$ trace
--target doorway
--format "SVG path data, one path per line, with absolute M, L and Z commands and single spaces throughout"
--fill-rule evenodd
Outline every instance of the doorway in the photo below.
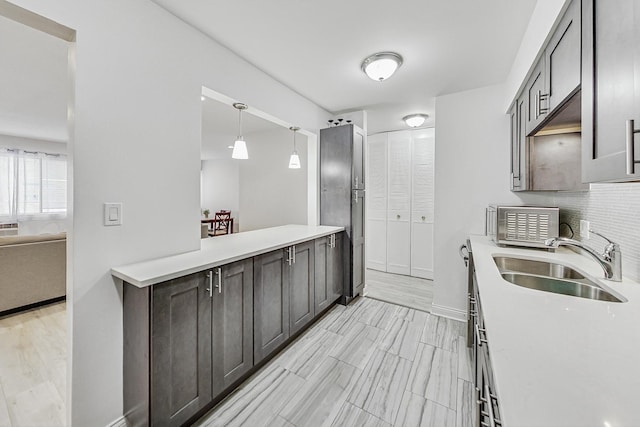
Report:
M 73 109 L 73 63 L 75 31 L 50 20 L 4 1 L 0 1 L 0 55 L 3 65 L 0 69 L 0 118 L 0 214 L 0 262 L 6 262 L 0 284 L 4 305 L 0 309 L 0 425 L 67 425 L 70 411 L 70 367 L 68 362 L 71 346 L 71 313 L 65 302 L 71 295 L 69 244 L 71 221 L 66 209 L 71 205 L 72 172 L 70 150 Z

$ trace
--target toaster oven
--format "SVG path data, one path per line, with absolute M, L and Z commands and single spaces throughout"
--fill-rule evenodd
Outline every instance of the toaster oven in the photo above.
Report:
M 486 234 L 491 237 L 493 241 L 500 246 L 505 246 L 509 245 L 550 249 L 543 243 L 547 239 L 559 236 L 559 208 L 555 207 L 529 206 L 510 206 L 490 205 L 486 211 Z

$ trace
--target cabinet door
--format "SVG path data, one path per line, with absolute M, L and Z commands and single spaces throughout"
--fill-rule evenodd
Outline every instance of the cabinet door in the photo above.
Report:
M 315 240 L 315 279 L 314 316 L 318 314 L 328 307 L 331 302 L 331 299 L 333 295 L 333 290 L 329 289 L 330 281 L 329 275 L 330 273 L 328 265 L 330 255 L 331 236 L 322 237 Z
M 314 294 L 315 290 L 314 283 L 315 279 L 314 274 L 315 268 L 314 253 L 315 245 L 314 241 L 309 241 L 304 243 L 293 246 L 294 256 L 294 260 L 288 268 L 290 269 L 290 334 L 294 334 L 312 320 L 314 315 Z
M 211 327 L 211 299 L 209 294 L 206 273 L 202 272 L 176 279 L 154 286 L 152 296 L 151 416 L 151 425 L 180 426 L 212 400 L 211 364 L 211 346 L 212 342 Z
M 407 131 L 389 133 L 388 145 L 388 200 L 387 223 L 387 271 L 391 273 L 410 275 L 410 224 L 411 202 L 411 133 Z
M 214 395 L 231 385 L 243 375 L 250 370 L 253 365 L 253 259 L 246 259 L 215 269 L 211 277 L 214 286 L 213 299 L 212 327 L 213 341 L 212 345 L 213 371 L 213 391 Z
M 350 216 L 349 207 L 352 185 L 352 145 L 353 131 L 352 126 L 339 126 L 320 130 L 320 224 L 325 225 L 343 226 L 347 227 L 350 223 Z
M 536 66 L 532 74 L 525 87 L 525 95 L 527 102 L 526 121 L 525 125 L 526 135 L 530 135 L 541 123 L 545 118 L 548 111 L 548 99 L 545 92 L 545 62 L 543 56 Z
M 387 215 L 387 133 L 368 136 L 367 145 L 367 174 L 368 178 L 366 191 L 367 197 L 367 226 L 366 231 L 367 235 L 366 252 L 367 260 L 366 267 L 381 271 L 386 271 L 386 261 L 387 253 L 386 246 L 387 231 L 386 227 Z
M 365 136 L 362 130 L 354 126 L 353 129 L 353 165 L 352 178 L 353 176 L 352 188 L 361 189 L 365 189 L 365 171 L 364 167 L 365 161 Z
M 583 182 L 620 181 L 640 179 L 640 165 L 636 164 L 640 159 L 640 135 L 627 133 L 628 120 L 634 120 L 636 129 L 640 129 L 640 10 L 637 0 L 621 0 L 613 2 L 606 0 L 583 0 L 582 41 L 582 178 Z
M 512 191 L 517 191 L 520 186 L 520 164 L 519 159 L 520 155 L 519 150 L 518 116 L 518 100 L 516 100 L 510 110 L 510 130 L 511 128 L 510 137 L 510 156 L 511 160 L 510 171 L 510 187 Z
M 410 272 L 411 276 L 429 279 L 433 279 L 433 264 L 434 252 L 433 248 L 434 206 L 434 157 L 435 131 L 431 129 L 412 131 L 412 152 L 411 217 L 410 247 L 411 267 Z
M 364 288 L 365 270 L 365 231 L 364 227 L 365 223 L 365 192 L 361 190 L 355 190 L 352 204 L 351 252 L 351 285 L 352 287 L 349 294 L 350 298 L 362 293 Z
M 327 274 L 328 289 L 332 295 L 330 299 L 331 302 L 336 301 L 339 297 L 343 295 L 344 278 L 345 250 L 345 232 L 340 232 L 335 235 L 334 247 L 330 249 L 327 261 Z
M 285 249 L 271 252 L 254 258 L 254 364 L 256 364 L 271 353 L 289 337 L 289 279 L 290 269 L 286 260 Z
M 567 100 L 579 89 L 581 81 L 581 0 L 573 0 L 564 15 L 558 27 L 552 36 L 545 50 L 546 82 L 546 94 L 548 95 L 549 111 L 552 111 Z

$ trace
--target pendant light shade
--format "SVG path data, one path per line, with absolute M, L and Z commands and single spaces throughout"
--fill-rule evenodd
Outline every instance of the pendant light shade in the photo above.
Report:
M 403 120 L 407 125 L 408 126 L 413 128 L 418 127 L 423 125 L 425 121 L 429 116 L 426 114 L 412 114 L 404 117 L 403 116 Z
M 293 131 L 293 152 L 290 157 L 289 166 L 290 169 L 300 169 L 301 167 L 300 159 L 298 153 L 297 155 L 296 146 L 296 132 L 301 128 L 297 127 L 289 127 L 291 128 L 289 129 Z
M 362 71 L 371 79 L 377 81 L 384 81 L 393 75 L 398 68 L 402 65 L 403 61 L 402 57 L 398 54 L 393 52 L 379 52 L 368 57 L 362 62 L 361 67 Z
M 245 141 L 244 140 L 239 138 L 235 142 L 233 147 L 232 156 L 233 159 L 248 159 L 248 153 Z
M 237 137 L 233 147 L 232 156 L 233 159 L 248 159 L 248 151 L 244 140 L 242 134 L 242 114 L 243 110 L 247 109 L 247 105 L 240 103 L 234 103 L 233 107 L 239 110 L 239 124 L 238 137 Z

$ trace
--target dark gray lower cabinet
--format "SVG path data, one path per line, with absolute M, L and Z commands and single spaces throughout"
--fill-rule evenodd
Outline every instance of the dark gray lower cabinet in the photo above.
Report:
M 290 266 L 287 266 L 290 270 L 290 334 L 293 334 L 309 323 L 314 318 L 314 294 L 315 290 L 314 286 L 315 280 L 315 245 L 314 241 L 310 241 L 293 246 L 294 256 Z
M 328 236 L 316 239 L 315 244 L 315 292 L 314 315 L 319 314 L 333 303 L 342 295 L 343 279 L 343 267 L 342 252 L 343 232 Z
M 290 334 L 289 311 L 290 300 L 289 279 L 290 270 L 288 264 L 289 254 L 287 248 L 254 257 L 254 363 L 257 363 L 270 354 L 286 341 Z
M 128 424 L 138 426 L 183 426 L 200 412 L 206 410 L 231 386 L 251 372 L 255 365 L 272 355 L 294 334 L 309 324 L 319 312 L 315 304 L 317 294 L 321 297 L 320 311 L 335 302 L 342 292 L 343 274 L 343 233 L 335 234 L 335 245 L 327 245 L 331 238 L 308 241 L 297 245 L 143 288 L 125 283 L 123 292 L 124 356 L 124 409 Z
M 179 426 L 184 423 L 212 400 L 211 367 L 212 369 L 211 301 L 209 294 L 206 273 L 202 272 L 179 278 L 154 286 L 152 291 L 151 358 L 151 425 Z
M 212 295 L 213 306 L 212 313 L 212 373 L 213 395 L 218 394 L 239 379 L 253 367 L 253 259 L 247 259 L 224 266 L 214 270 L 214 291 Z

